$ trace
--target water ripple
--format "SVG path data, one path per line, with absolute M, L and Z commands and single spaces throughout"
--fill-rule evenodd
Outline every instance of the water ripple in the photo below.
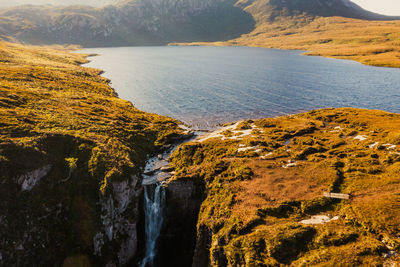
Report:
M 365 66 L 353 61 L 301 56 L 301 51 L 290 51 L 270 49 L 239 47 L 124 47 L 122 48 L 109 48 L 85 49 L 83 53 L 96 53 L 102 56 L 91 58 L 92 62 L 86 65 L 105 70 L 104 76 L 110 79 L 113 87 L 121 97 L 130 101 L 138 108 L 146 111 L 169 116 L 179 119 L 190 125 L 201 128 L 211 128 L 218 124 L 242 119 L 284 115 L 319 108 L 348 106 L 375 109 L 381 109 L 393 112 L 400 112 L 400 70 Z

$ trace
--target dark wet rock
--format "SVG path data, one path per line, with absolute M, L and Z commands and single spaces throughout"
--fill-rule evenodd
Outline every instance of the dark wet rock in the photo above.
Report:
M 160 259 L 164 259 L 168 260 L 168 266 L 191 266 L 196 243 L 196 237 L 198 213 L 202 202 L 204 187 L 203 182 L 199 179 L 190 178 L 190 179 L 181 178 L 170 182 L 167 186 L 167 206 L 165 214 L 166 217 L 161 235 L 159 239 L 159 245 Z
M 162 166 L 160 170 L 163 172 L 170 172 L 174 171 L 174 168 L 170 166 L 164 166 L 163 168 Z

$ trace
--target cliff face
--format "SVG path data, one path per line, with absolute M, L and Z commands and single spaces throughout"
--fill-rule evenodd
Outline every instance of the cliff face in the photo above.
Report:
M 400 115 L 385 112 L 343 108 L 311 111 L 307 113 L 283 117 L 241 122 L 227 126 L 217 132 L 181 146 L 172 156 L 172 164 L 177 172 L 171 183 L 179 183 L 181 179 L 184 185 L 190 179 L 204 181 L 204 195 L 198 215 L 196 243 L 192 266 L 282 266 L 385 265 L 399 263 L 400 239 L 398 235 L 400 228 L 399 170 L 400 162 L 399 149 Z M 324 197 L 324 191 L 351 195 L 349 201 Z
M 196 242 L 196 227 L 200 206 L 202 202 L 204 193 L 204 182 L 200 179 L 193 178 L 189 179 L 183 179 L 171 181 L 166 187 L 167 193 L 167 197 L 164 226 L 159 238 L 158 245 L 158 256 L 159 261 L 156 266 L 191 266 Z
M 99 76 L 100 70 L 84 68 L 78 64 L 86 61 L 83 55 L 69 53 L 62 48 L 31 47 L 0 42 L 0 49 L 0 196 L 0 265 L 9 266 L 87 266 L 124 265 L 134 260 L 138 250 L 138 223 L 140 216 L 139 200 L 142 192 L 140 174 L 148 154 L 156 151 L 183 133 L 175 120 L 137 110 L 128 102 L 117 98 L 105 79 Z
M 7 158 L 7 162 L 1 162 L 0 169 L 2 173 L 0 177 L 2 182 L 1 193 L 1 245 L 2 261 L 5 266 L 41 266 L 51 264 L 73 266 L 81 261 L 101 266 L 112 262 L 120 264 L 126 263 L 133 258 L 137 251 L 137 223 L 139 216 L 139 210 L 138 201 L 141 191 L 139 178 L 133 174 L 120 175 L 119 181 L 111 181 L 106 192 L 102 194 L 99 189 L 99 180 L 92 176 L 88 170 L 87 165 L 91 152 L 89 143 L 71 136 L 59 135 L 51 135 L 40 138 L 35 146 L 40 152 L 2 143 L 0 147 L 1 155 Z M 68 163 L 65 158 L 73 155 L 78 160 Z

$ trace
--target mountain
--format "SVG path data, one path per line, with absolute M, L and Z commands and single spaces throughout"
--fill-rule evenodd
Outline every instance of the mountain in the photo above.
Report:
M 238 4 L 245 8 L 250 6 L 254 7 L 251 13 L 254 12 L 263 14 L 268 16 L 271 21 L 276 17 L 281 15 L 288 16 L 303 14 L 307 14 L 313 16 L 329 17 L 333 16 L 337 16 L 349 18 L 354 18 L 368 20 L 384 20 L 399 19 L 400 17 L 394 17 L 377 14 L 364 9 L 349 0 L 239 0 Z
M 121 1 L 119 0 L 69 0 L 68 2 L 61 0 L 34 0 L 36 1 L 28 0 L 15 0 L 11 1 L 0 2 L 0 8 L 8 8 L 18 6 L 31 4 L 38 5 L 52 5 L 59 6 L 82 5 L 86 5 L 95 7 L 99 7 L 109 5 L 116 4 Z
M 13 37 L 22 42 L 37 44 L 72 43 L 87 46 L 145 45 L 166 44 L 173 41 L 180 41 L 184 42 L 201 40 L 206 41 L 228 40 L 239 36 L 244 32 L 249 32 L 254 26 L 254 21 L 251 15 L 234 6 L 234 1 L 228 0 L 207 0 L 203 1 L 195 0 L 182 1 L 178 0 L 137 0 L 135 1 L 127 1 L 115 6 L 108 6 L 101 8 L 94 8 L 83 6 L 63 7 L 41 6 L 24 6 L 1 11 L 0 33 Z
M 311 55 L 354 60 L 369 65 L 389 67 L 400 67 L 400 17 L 384 16 L 367 11 L 350 1 L 346 0 L 294 0 L 290 1 L 284 0 L 241 0 L 235 5 L 252 15 L 256 23 L 254 29 L 250 32 L 228 41 L 216 42 L 173 43 L 173 45 L 201 45 L 224 46 L 248 46 L 270 48 L 305 50 L 307 55 Z
M 347 0 L 229 0 L 129 0 L 100 8 L 85 6 L 56 7 L 52 6 L 35 6 L 29 5 L 7 9 L 0 11 L 0 34 L 12 37 L 22 42 L 34 44 L 58 44 L 71 43 L 86 46 L 151 45 L 160 45 L 173 42 L 214 41 L 224 41 L 236 38 L 255 29 L 256 25 L 265 22 L 271 23 L 281 18 L 292 21 L 298 16 L 307 17 L 309 22 L 318 17 L 337 16 L 369 20 L 391 20 L 397 18 L 380 15 L 367 11 Z

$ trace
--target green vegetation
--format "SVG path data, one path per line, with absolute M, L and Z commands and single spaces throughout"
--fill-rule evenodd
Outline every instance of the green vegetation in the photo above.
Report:
M 400 115 L 378 111 L 343 108 L 312 111 L 304 114 L 242 122 L 223 140 L 217 137 L 200 142 L 195 141 L 183 145 L 173 154 L 172 163 L 176 169 L 175 180 L 191 178 L 203 179 L 205 186 L 205 198 L 201 206 L 198 222 L 199 240 L 211 240 L 202 247 L 213 266 L 277 266 L 281 265 L 306 266 L 312 265 L 329 266 L 379 265 L 400 262 L 399 256 L 385 259 L 382 255 L 390 250 L 400 252 L 400 180 L 399 176 L 400 152 Z M 300 222 L 315 215 L 338 216 L 336 220 L 323 224 L 307 225 Z M 352 195 L 351 200 L 336 200 L 323 197 L 323 192 L 347 193 Z M 252 135 L 239 137 L 234 133 L 253 127 Z
M 7 43 L 0 43 L 0 78 L 1 82 L 0 101 L 0 136 L 3 147 L 14 147 L 16 153 L 20 150 L 42 152 L 40 146 L 46 139 L 55 138 L 77 140 L 76 150 L 91 154 L 88 162 L 82 162 L 73 154 L 65 156 L 65 162 L 70 166 L 85 165 L 95 178 L 105 177 L 100 182 L 106 186 L 108 179 L 132 172 L 144 163 L 147 154 L 161 147 L 181 133 L 175 120 L 152 114 L 145 113 L 136 109 L 127 101 L 117 98 L 105 79 L 99 76 L 100 71 L 79 66 L 79 64 L 86 62 L 85 55 L 72 54 L 59 47 L 50 48 L 30 47 Z M 7 150 L 2 151 L 2 164 L 13 164 Z M 19 169 L 21 174 L 28 169 Z
M 0 162 L 0 218 L 2 226 L 0 230 L 0 244 L 4 265 L 30 266 L 34 263 L 39 266 L 55 265 L 76 266 L 86 266 L 90 263 L 114 261 L 125 236 L 119 236 L 111 241 L 103 238 L 103 248 L 101 257 L 94 257 L 94 237 L 103 231 L 104 218 L 109 217 L 102 207 L 102 201 L 114 199 L 115 190 L 111 184 L 118 182 L 135 185 L 138 181 L 138 175 L 148 154 L 157 152 L 165 145 L 182 135 L 182 131 L 178 126 L 179 122 L 170 118 L 138 111 L 130 102 L 117 98 L 107 80 L 100 76 L 101 70 L 80 67 L 81 63 L 87 62 L 84 55 L 69 53 L 65 47 L 34 47 L 0 42 Z M 133 225 L 139 219 L 137 195 L 132 195 L 128 206 L 122 218 Z M 110 217 L 117 235 L 117 226 Z M 126 190 L 140 190 L 126 186 Z M 112 210 L 112 215 L 121 211 Z

